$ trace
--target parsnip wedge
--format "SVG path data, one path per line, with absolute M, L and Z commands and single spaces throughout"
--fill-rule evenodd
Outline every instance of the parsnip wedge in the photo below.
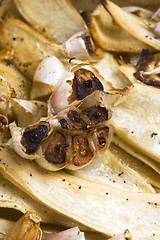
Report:
M 118 64 L 111 53 L 107 52 L 103 52 L 103 58 L 100 60 L 96 62 L 91 64 L 91 67 L 95 73 L 97 72 L 98 73 L 97 76 L 100 76 L 103 77 L 103 81 L 105 81 L 107 85 L 106 86 L 103 82 L 104 90 L 105 91 L 106 91 L 110 88 L 116 88 L 121 89 L 127 86 L 131 86 L 130 79 L 128 81 L 128 76 L 126 77 L 122 72 L 120 68 L 119 70 L 119 66 Z M 99 77 L 100 81 L 102 79 Z
M 41 0 L 37 1 L 38 0 L 14 0 L 15 3 L 19 11 L 26 21 L 44 35 L 51 39 L 52 40 L 58 43 L 63 43 L 74 34 L 78 32 L 86 30 L 85 29 L 85 24 L 79 14 L 71 3 L 70 0 L 60 0 L 62 1 L 54 0 L 44 0 L 46 1 Z
M 133 74 L 135 73 L 136 69 L 134 66 L 125 64 L 126 63 L 122 63 L 121 65 L 120 63 L 119 69 L 128 79 L 132 84 L 134 84 L 136 83 L 143 84 L 135 78 Z
M 11 101 L 12 108 L 15 115 L 15 118 L 17 121 L 18 126 L 22 128 L 28 126 L 26 125 L 32 124 L 40 120 L 41 117 L 46 117 L 47 115 L 47 103 L 42 101 L 31 100 L 27 100 L 12 98 Z
M 15 209 L 25 214 L 27 211 L 35 213 L 40 217 L 42 222 L 47 223 L 61 225 L 65 227 L 70 227 L 77 226 L 77 224 L 69 219 L 65 217 L 60 215 L 46 207 L 42 204 L 34 200 L 25 193 L 18 188 L 13 184 L 6 179 L 0 174 L 0 193 L 1 191 L 0 200 L 0 207 L 2 208 L 6 208 Z
M 147 44 L 157 50 L 160 50 L 160 40 L 157 35 L 153 33 L 149 26 L 150 23 L 148 23 L 141 18 L 136 16 L 132 14 L 127 12 L 112 2 L 108 0 L 101 0 L 102 5 L 104 6 L 106 10 L 110 13 L 114 20 L 124 29 L 134 37 L 139 40 Z
M 76 171 L 69 171 L 69 173 L 80 178 L 93 181 L 93 182 L 106 183 L 111 186 L 116 187 L 123 190 L 131 192 L 151 192 L 155 193 L 155 191 L 151 185 L 142 177 L 135 171 L 133 170 L 129 167 L 121 162 L 121 159 L 118 159 L 114 152 L 112 152 L 108 149 L 103 155 L 94 159 L 91 164 L 84 168 Z
M 159 117 L 160 99 L 160 90 L 154 87 L 146 85 L 138 84 L 134 84 L 126 93 L 124 97 L 124 101 L 112 109 L 113 111 L 113 116 L 109 121 L 114 127 L 114 131 L 116 136 L 128 145 L 132 146 L 136 150 L 159 162 L 160 162 L 160 150 L 159 146 L 160 138 L 160 121 Z
M 112 236 L 120 232 L 124 231 L 124 228 L 129 230 L 133 236 L 133 239 L 140 240 L 144 238 L 149 239 L 154 233 L 157 238 L 160 238 L 160 194 L 140 193 L 129 193 L 121 190 L 117 191 L 117 189 L 104 184 L 92 183 L 87 181 L 70 175 L 62 171 L 56 172 L 54 173 L 43 171 L 33 162 L 27 162 L 19 156 L 6 145 L 1 145 L 0 149 L 1 155 L 0 170 L 5 177 L 31 196 L 50 208 L 79 222 L 99 232 Z M 29 175 L 32 174 L 32 179 Z
M 27 79 L 18 71 L 11 65 L 7 65 L 6 63 L 1 61 L 0 64 L 0 77 L 2 77 L 2 79 L 5 79 L 6 84 L 11 86 L 9 87 L 13 89 L 15 93 L 17 98 L 29 99 L 29 95 L 31 87 L 31 82 Z
M 139 160 L 135 157 L 122 150 L 121 148 L 116 146 L 115 144 L 111 144 L 109 149 L 119 160 L 122 164 L 127 165 L 127 166 L 135 171 L 149 183 L 153 184 L 152 185 L 157 187 L 160 188 L 160 174 L 152 168 L 154 162 L 155 163 L 156 163 L 155 167 L 158 166 L 160 170 L 160 164 L 151 159 L 149 159 L 150 161 L 150 166 L 148 166 L 147 161 L 145 164 L 145 161 Z
M 94 40 L 102 49 L 111 51 L 122 52 L 141 52 L 141 49 L 150 47 L 142 42 L 133 37 L 129 33 L 119 26 L 115 24 L 111 16 L 101 7 L 103 6 L 99 6 L 95 11 L 94 13 L 90 15 L 86 12 L 82 12 L 81 14 L 87 25 L 92 36 Z
M 160 174 L 160 163 L 147 156 L 139 151 L 136 150 L 138 149 L 132 148 L 134 147 L 129 145 L 125 142 L 121 140 L 123 139 L 120 139 L 116 136 L 114 134 L 112 141 L 115 145 L 122 149 L 129 154 L 137 159 L 141 161 L 150 167 L 154 170 L 159 174 Z
M 34 72 L 38 65 L 40 61 L 44 58 L 44 54 L 48 55 L 48 54 L 52 55 L 61 56 L 63 55 L 61 49 L 61 47 L 50 40 L 23 22 L 19 20 L 15 19 L 9 19 L 9 20 L 4 23 L 4 24 L 0 26 L 0 33 L 1 37 L 0 42 L 0 47 L 3 48 L 9 47 L 14 49 L 15 53 L 13 62 L 22 73 L 32 80 L 33 78 Z
M 89 35 L 82 32 L 75 34 L 70 38 L 63 44 L 61 45 L 54 42 L 38 32 L 33 28 L 21 21 L 16 19 L 10 19 L 0 26 L 0 33 L 1 37 L 0 42 L 0 49 L 7 48 L 11 48 L 15 51 L 14 58 L 12 61 L 21 72 L 30 79 L 33 80 L 34 73 L 41 60 L 49 56 L 55 55 L 56 57 L 65 58 L 69 58 L 76 57 L 82 59 L 94 60 L 92 58 L 101 58 L 101 51 L 95 47 L 94 43 Z

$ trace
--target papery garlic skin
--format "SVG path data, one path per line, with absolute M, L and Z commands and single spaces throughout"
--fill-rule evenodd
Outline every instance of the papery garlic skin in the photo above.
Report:
M 48 107 L 48 114 L 56 114 L 61 111 L 68 107 L 69 103 L 68 102 L 68 97 L 71 95 L 72 91 L 72 81 L 74 77 L 74 73 L 66 71 L 64 75 L 63 74 L 60 80 L 59 78 L 59 81 L 49 100 Z
M 63 52 L 64 50 L 64 55 L 67 57 L 71 58 L 74 57 L 72 58 L 86 59 L 90 59 L 90 56 L 86 47 L 85 42 L 82 36 L 84 35 L 84 32 L 79 32 L 75 34 L 65 42 L 62 46 Z

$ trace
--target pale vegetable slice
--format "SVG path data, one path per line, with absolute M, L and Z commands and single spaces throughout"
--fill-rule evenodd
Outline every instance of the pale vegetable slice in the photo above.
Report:
M 144 84 L 142 83 L 135 78 L 133 74 L 136 72 L 136 68 L 132 65 L 128 65 L 124 63 L 121 63 L 119 66 L 119 70 L 125 75 L 132 84 L 134 84 L 138 82 L 140 84 Z
M 27 213 L 18 220 L 7 234 L 4 239 L 5 240 L 18 240 L 16 239 L 23 240 L 34 240 L 41 239 L 37 236 L 39 236 L 40 226 L 40 218 L 35 214 L 31 213 Z
M 62 56 L 61 47 L 50 40 L 23 22 L 19 20 L 15 19 L 10 19 L 4 23 L 0 28 L 0 33 L 1 37 L 0 42 L 0 47 L 3 48 L 9 47 L 14 49 L 15 53 L 14 55 L 15 59 L 14 58 L 13 62 L 22 73 L 32 80 L 34 72 L 39 63 L 44 57 L 44 53 L 47 55 L 51 55 Z
M 112 236 L 121 232 L 128 228 L 134 239 L 140 240 L 144 238 L 149 238 L 154 234 L 160 239 L 160 206 L 159 208 L 160 200 L 160 195 L 151 193 L 130 193 L 111 187 L 106 184 L 102 184 L 92 183 L 82 179 L 73 176 L 62 171 L 54 173 L 43 171 L 33 162 L 30 163 L 21 158 L 17 155 L 7 146 L 1 144 L 1 157 L 0 170 L 4 175 L 8 179 L 31 196 L 50 208 L 79 222 L 99 232 Z M 30 173 L 32 174 L 32 178 L 29 177 Z M 46 189 L 48 190 L 46 195 Z M 117 221 L 118 218 L 121 221 Z
M 31 82 L 23 76 L 20 72 L 15 69 L 14 68 L 13 66 L 9 65 L 8 65 L 4 62 L 0 62 L 0 75 L 4 80 L 5 78 L 6 83 L 13 89 L 15 93 L 17 98 L 29 99 L 29 94 L 31 86 Z
M 1 191 L 0 200 L 0 207 L 6 208 L 15 209 L 23 213 L 26 213 L 27 211 L 36 213 L 41 219 L 43 221 L 41 222 L 53 224 L 62 225 L 65 227 L 72 227 L 77 225 L 78 224 L 65 217 L 60 215 L 46 207 L 42 204 L 34 200 L 25 193 L 18 188 L 13 184 L 6 179 L 0 174 L 0 193 Z M 32 178 L 32 174 L 30 174 L 31 179 Z
M 85 29 L 85 25 L 82 19 L 78 13 L 69 0 L 62 0 L 60 1 L 56 0 L 50 1 L 52 0 L 44 0 L 46 1 L 40 0 L 39 1 L 33 0 L 15 0 L 15 3 L 22 16 L 24 17 L 27 22 L 39 31 L 52 40 L 58 43 L 62 43 L 64 42 L 70 37 L 74 34 L 80 31 L 84 31 Z
M 118 64 L 111 53 L 107 52 L 105 52 L 103 53 L 103 57 L 101 60 L 91 64 L 91 67 L 93 67 L 93 71 L 98 71 L 99 75 L 103 77 L 103 82 L 104 80 L 107 84 L 107 87 L 104 83 L 103 85 L 104 87 L 104 91 L 108 91 L 109 87 L 110 84 L 110 88 L 125 88 L 123 87 L 129 86 L 131 85 L 129 81 L 119 69 L 119 65 Z M 99 78 L 100 80 L 102 79 L 100 78 Z M 97 75 L 99 76 L 98 73 Z
M 89 35 L 85 33 L 74 37 L 62 45 L 59 45 L 50 40 L 46 37 L 39 33 L 33 28 L 29 26 L 25 23 L 19 20 L 15 19 L 10 19 L 0 26 L 0 32 L 1 37 L 0 42 L 0 48 L 12 48 L 15 52 L 13 62 L 20 71 L 30 79 L 33 80 L 34 73 L 41 60 L 49 56 L 55 55 L 55 56 L 63 58 L 66 57 L 70 58 L 70 56 L 79 57 L 92 60 L 90 56 L 99 58 L 101 54 L 99 52 L 95 47 L 95 46 Z M 76 49 L 75 46 L 76 42 L 78 44 Z M 83 49 L 83 54 L 81 53 Z
M 159 174 L 160 174 L 160 163 L 156 161 L 151 158 L 150 158 L 139 151 L 136 150 L 138 149 L 134 149 L 133 146 L 128 145 L 126 142 L 122 141 L 122 139 L 120 139 L 114 135 L 112 141 L 113 143 L 137 159 L 138 159 L 143 162 L 154 170 Z
M 118 105 L 114 107 L 113 112 L 113 116 L 109 121 L 114 127 L 114 131 L 117 137 L 136 150 L 150 157 L 159 162 L 160 162 L 160 150 L 159 146 L 160 138 L 160 121 L 159 117 L 160 99 L 160 90 L 156 88 L 150 86 L 139 84 L 134 84 L 126 93 L 124 97 L 124 101 Z
M 26 100 L 13 98 L 11 99 L 12 107 L 13 111 L 15 115 L 15 120 L 16 118 L 19 127 L 23 128 L 29 125 L 39 121 L 41 117 L 46 117 L 47 115 L 47 103 L 43 101 L 33 100 Z
M 105 0 L 101 0 L 101 2 L 102 4 L 111 15 L 116 22 L 124 29 L 136 38 L 152 47 L 157 50 L 160 50 L 160 41 L 157 35 L 153 33 L 149 26 L 150 23 L 145 22 L 142 18 L 139 17 L 127 12 L 110 1 Z
M 148 48 L 149 46 L 139 41 L 122 28 L 116 24 L 114 22 L 111 16 L 105 10 L 102 6 L 99 6 L 95 11 L 94 13 L 90 15 L 86 12 L 82 12 L 81 14 L 87 25 L 92 36 L 94 40 L 102 49 L 111 51 L 122 52 L 140 52 L 144 48 Z
M 140 176 L 137 172 L 133 170 L 129 167 L 121 162 L 121 160 L 117 158 L 117 156 L 108 149 L 103 155 L 94 159 L 91 164 L 84 168 L 76 171 L 70 171 L 70 174 L 74 175 L 80 178 L 93 181 L 94 182 L 98 181 L 99 183 L 101 182 L 106 183 L 111 186 L 116 187 L 123 190 L 133 192 L 154 192 L 155 194 L 155 191 L 150 184 L 148 184 L 144 178 Z
M 33 101 L 33 99 L 44 100 L 48 99 L 51 94 L 53 91 L 54 87 L 51 85 L 46 84 L 46 83 L 36 81 L 34 82 L 33 83 L 31 87 L 30 97 Z
M 152 163 L 154 163 L 154 160 L 150 159 L 150 166 L 146 166 L 149 164 L 147 164 L 148 162 L 143 161 L 143 162 L 137 159 L 135 155 L 135 157 L 129 154 L 118 147 L 116 145 L 112 144 L 111 144 L 109 149 L 119 160 L 123 164 L 127 165 L 127 166 L 135 171 L 149 183 L 151 183 L 153 186 L 160 187 L 160 174 L 157 173 L 152 166 L 153 166 Z M 159 167 L 160 170 L 160 163 L 159 165 L 156 161 L 155 163 L 155 167 L 156 166 L 156 163 Z
M 137 6 L 127 6 L 122 8 L 126 11 L 134 14 L 145 19 L 150 19 L 152 17 L 153 13 L 153 12 L 145 8 L 144 8 Z

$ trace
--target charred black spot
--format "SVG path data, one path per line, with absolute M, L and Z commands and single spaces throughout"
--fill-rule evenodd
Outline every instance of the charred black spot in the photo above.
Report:
M 68 124 L 66 120 L 64 119 L 59 120 L 60 123 L 62 128 L 67 129 L 68 128 Z
M 31 154 L 36 152 L 38 148 L 39 145 L 46 135 L 46 134 L 48 131 L 48 127 L 45 125 L 40 125 L 37 127 L 38 126 L 31 128 L 33 129 L 26 129 L 22 136 L 22 140 L 21 141 L 22 145 L 26 148 L 26 153 Z
M 103 86 L 101 82 L 99 80 L 91 71 L 81 68 L 75 72 L 75 75 L 73 81 L 73 93 L 75 90 L 76 97 L 78 100 L 82 100 L 83 99 L 87 96 L 92 93 L 96 90 L 103 90 Z
M 156 60 L 155 56 L 147 49 L 143 49 L 138 62 L 136 68 L 137 66 L 137 71 L 133 74 L 136 79 L 148 85 L 154 86 L 156 87 L 160 86 L 160 81 L 155 74 L 149 75 L 145 74 L 145 71 L 148 71 L 150 64 L 154 63 Z
M 148 65 L 154 61 L 155 59 L 154 55 L 150 52 L 151 51 L 147 49 L 143 49 L 140 56 L 139 60 L 137 64 L 138 71 L 146 71 L 148 67 Z
M 74 136 L 73 139 L 74 156 L 74 164 L 75 166 L 79 166 L 83 165 L 87 163 L 93 158 L 93 154 L 89 146 L 89 143 L 87 139 L 81 136 Z
M 97 145 L 99 148 L 100 149 L 104 148 L 106 146 L 109 134 L 109 127 L 101 127 L 103 128 L 98 128 L 96 132 L 97 144 Z
M 93 41 L 92 41 L 90 36 L 86 36 L 84 37 L 83 38 L 83 39 L 85 43 L 85 45 L 89 53 L 91 54 L 95 53 L 96 49 L 94 44 Z
M 87 129 L 87 125 L 80 115 L 79 115 L 77 111 L 74 110 L 70 110 L 67 115 L 70 121 L 74 128 L 79 129 L 85 129 L 83 130 Z
M 56 164 L 60 164 L 65 162 L 66 160 L 66 152 L 69 145 L 66 142 L 65 136 L 61 133 L 60 132 L 56 132 L 53 137 L 46 149 L 45 153 L 45 157 L 48 162 Z
M 82 110 L 84 111 L 89 118 L 94 124 L 99 124 L 97 123 L 103 122 L 107 120 L 108 120 L 108 110 L 106 108 L 98 106 L 92 106 L 90 107 Z

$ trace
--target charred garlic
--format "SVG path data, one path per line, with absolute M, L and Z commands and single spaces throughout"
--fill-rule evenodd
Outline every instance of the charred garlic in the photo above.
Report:
M 69 74 L 67 74 L 62 77 L 59 82 L 59 86 L 53 92 L 49 100 L 49 106 L 48 104 L 50 114 L 55 114 L 59 112 L 68 107 L 68 105 L 76 100 L 81 100 L 92 93 L 96 90 L 100 90 L 103 91 L 103 86 L 99 79 L 95 76 L 93 72 L 84 68 L 80 68 L 74 72 L 74 75 L 72 72 L 72 79 L 70 73 L 70 79 L 68 78 Z M 61 97 L 64 96 L 64 98 Z
M 17 153 L 17 154 L 26 159 L 32 160 L 35 159 L 39 158 L 39 156 L 41 153 L 41 149 L 40 145 L 41 143 L 47 136 L 52 130 L 49 123 L 48 123 L 44 121 L 40 121 L 40 122 L 26 127 L 26 128 L 23 129 L 17 126 L 15 122 L 11 122 L 13 123 L 9 124 L 9 127 L 12 137 L 9 142 L 9 144 Z
M 104 101 L 106 93 L 100 91 L 96 91 L 91 94 L 82 100 L 76 101 L 67 108 L 56 115 L 45 118 L 35 124 L 28 126 L 23 129 L 17 127 L 14 122 L 9 125 L 12 136 L 10 144 L 18 154 L 24 158 L 32 160 L 34 159 L 39 165 L 48 170 L 55 171 L 65 167 L 71 169 L 76 169 L 84 166 L 90 163 L 96 154 L 102 150 L 105 150 L 110 144 L 113 131 L 112 126 L 107 124 L 107 122 L 111 117 L 112 114 L 110 109 L 105 107 Z M 114 97 L 111 103 L 115 102 Z
M 153 54 L 147 49 L 143 49 L 143 50 L 139 58 L 137 65 L 136 64 L 137 71 L 133 74 L 136 79 L 148 85 L 149 85 L 153 86 L 158 87 L 160 86 L 160 79 L 158 75 L 160 72 L 160 55 L 158 54 Z

